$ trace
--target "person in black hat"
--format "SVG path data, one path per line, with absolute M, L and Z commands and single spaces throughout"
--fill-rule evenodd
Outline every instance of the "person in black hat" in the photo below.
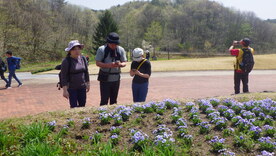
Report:
M 126 61 L 127 61 L 125 49 L 119 46 L 120 42 L 120 39 L 118 34 L 114 32 L 113 32 L 108 35 L 106 40 L 106 44 L 98 48 L 96 55 L 96 65 L 100 68 L 98 76 L 98 80 L 100 83 L 100 89 L 101 99 L 100 106 L 107 105 L 109 100 L 111 104 L 116 104 L 120 85 L 120 78 L 121 68 L 126 66 Z
M 234 66 L 234 86 L 235 94 L 239 94 L 240 92 L 240 81 L 242 81 L 243 85 L 243 92 L 248 94 L 249 90 L 248 84 L 249 80 L 249 74 L 253 68 L 254 64 L 254 60 L 253 56 L 254 52 L 254 49 L 249 46 L 250 44 L 250 39 L 246 38 L 243 39 L 239 41 L 233 41 L 233 43 L 231 47 L 230 46 L 229 51 L 232 56 L 236 56 L 236 62 Z M 237 46 L 239 45 L 243 48 L 237 49 L 235 49 L 235 46 Z

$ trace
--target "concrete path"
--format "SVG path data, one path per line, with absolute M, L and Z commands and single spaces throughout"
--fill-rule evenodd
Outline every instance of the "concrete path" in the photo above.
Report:
M 180 99 L 194 99 L 219 96 L 227 96 L 233 94 L 233 71 L 183 71 L 179 72 L 157 72 L 153 74 L 150 80 L 149 94 L 148 95 L 147 101 L 158 100 L 162 100 L 167 98 Z M 47 111 L 64 110 L 69 109 L 68 101 L 62 97 L 62 91 L 57 90 L 56 83 L 58 78 L 56 74 L 45 74 L 33 75 L 26 73 L 18 73 L 18 77 L 23 81 L 24 86 L 20 88 L 16 88 L 17 84 L 13 81 L 14 88 L 8 90 L 2 89 L 4 85 L 3 81 L 0 81 L 0 119 L 14 117 L 18 117 L 36 114 Z M 249 87 L 251 92 L 276 91 L 276 70 L 255 70 L 250 75 Z M 132 103 L 131 79 L 129 75 L 127 73 L 122 74 L 122 78 L 118 101 L 121 104 L 128 104 Z M 91 90 L 88 94 L 87 107 L 98 107 L 100 101 L 99 84 L 96 80 L 97 75 L 91 75 Z

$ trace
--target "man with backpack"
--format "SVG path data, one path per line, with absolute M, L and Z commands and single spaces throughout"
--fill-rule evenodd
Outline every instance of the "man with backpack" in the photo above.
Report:
M 230 52 L 232 56 L 236 56 L 236 62 L 234 66 L 235 69 L 234 74 L 234 84 L 235 94 L 239 94 L 240 92 L 240 81 L 242 81 L 243 85 L 243 93 L 247 93 L 249 92 L 248 83 L 249 82 L 248 78 L 249 74 L 252 70 L 254 66 L 254 57 L 253 59 L 254 49 L 250 47 L 249 48 L 250 43 L 250 39 L 246 38 L 245 38 L 240 41 L 234 41 L 233 44 L 229 49 Z M 243 47 L 240 49 L 234 49 L 236 45 L 240 45 Z
M 9 72 L 7 89 L 10 89 L 11 87 L 12 78 L 14 78 L 18 83 L 19 84 L 18 87 L 21 87 L 23 84 L 22 83 L 17 77 L 15 73 L 16 71 L 16 69 L 20 69 L 20 64 L 21 58 L 17 57 L 14 57 L 12 52 L 11 51 L 7 51 L 6 53 L 8 66 Z
M 98 81 L 100 81 L 100 88 L 101 100 L 100 104 L 101 106 L 109 104 L 108 103 L 109 98 L 110 100 L 110 104 L 116 104 L 120 85 L 120 78 L 121 68 L 126 66 L 126 60 L 127 62 L 125 50 L 122 47 L 118 46 L 120 43 L 119 35 L 118 34 L 113 32 L 108 35 L 107 40 L 107 44 L 102 46 L 97 50 L 96 59 L 96 65 L 100 68 L 98 76 Z
M 5 72 L 7 71 L 7 67 L 3 60 L 0 58 L 0 75 L 1 79 L 5 81 L 6 83 L 6 89 L 8 86 L 8 80 L 5 78 L 4 73 Z

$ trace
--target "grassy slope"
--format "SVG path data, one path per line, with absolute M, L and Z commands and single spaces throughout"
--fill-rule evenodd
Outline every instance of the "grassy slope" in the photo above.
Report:
M 93 108 L 85 108 L 81 109 L 74 109 L 66 111 L 51 112 L 45 113 L 33 116 L 29 116 L 21 118 L 2 120 L 0 125 L 0 129 L 3 128 L 9 130 L 7 131 L 18 133 L 18 127 L 39 121 L 42 122 L 48 122 L 56 119 L 58 126 L 55 131 L 59 131 L 61 129 L 62 125 L 66 124 L 66 120 L 69 118 L 74 119 L 76 123 L 74 127 L 70 129 L 69 133 L 64 139 L 66 143 L 70 144 L 71 148 L 83 149 L 87 149 L 86 145 L 89 145 L 89 141 L 82 138 L 86 138 L 96 131 L 98 131 L 104 134 L 103 139 L 104 142 L 107 141 L 110 135 L 109 129 L 111 125 L 100 126 L 100 122 L 98 118 L 98 114 L 97 109 Z M 123 129 L 120 135 L 123 136 L 119 144 L 121 148 L 129 146 L 128 140 L 129 133 L 128 128 L 134 128 L 139 129 L 148 134 L 150 134 L 156 128 L 158 124 L 165 124 L 173 130 L 175 128 L 171 123 L 170 114 L 172 114 L 172 111 L 167 111 L 163 117 L 162 123 L 159 123 L 152 119 L 155 117 L 155 113 L 150 114 L 146 114 L 146 118 L 145 116 L 139 124 L 136 119 L 136 118 L 140 116 L 138 113 L 133 114 L 128 122 L 123 125 Z M 205 139 L 205 135 L 198 134 L 199 127 L 189 126 L 189 134 L 191 134 L 195 137 L 194 144 L 190 151 L 190 154 L 195 155 L 212 155 L 209 150 L 210 150 L 210 146 Z M 247 101 L 251 99 L 255 99 L 258 100 L 266 98 L 271 98 L 276 101 L 276 93 L 255 93 L 253 94 L 246 94 L 230 97 L 236 99 L 240 101 Z M 80 128 L 82 119 L 89 116 L 92 120 L 92 124 L 89 129 L 83 130 Z M 235 152 L 239 155 L 252 155 L 259 154 L 256 151 L 250 154 L 245 153 L 236 149 L 232 145 L 228 149 Z M 212 130 L 211 135 L 217 135 L 222 137 L 219 131 Z M 233 144 L 233 139 L 227 137 L 227 144 L 229 145 Z M 209 120 L 201 113 L 201 118 L 205 121 Z M 184 112 L 183 117 L 188 120 L 188 114 Z M 228 97 L 220 97 L 223 98 L 230 98 Z M 90 145 L 89 148 L 93 148 Z M 184 151 L 178 151 L 181 152 L 186 152 Z
M 235 61 L 235 57 L 213 57 L 211 58 L 193 58 L 179 59 L 169 60 L 151 61 L 152 66 L 152 70 L 155 72 L 176 71 L 191 71 L 212 70 L 233 70 L 233 66 Z M 271 54 L 269 55 L 256 55 L 255 58 L 255 64 L 256 62 L 254 69 L 261 69 L 263 70 L 276 69 L 276 64 L 274 63 L 276 58 L 276 54 Z M 89 67 L 90 74 L 97 74 L 99 69 L 95 66 L 94 61 Z M 129 72 L 131 62 L 128 62 L 126 68 L 122 68 L 122 72 Z M 58 73 L 59 71 L 50 71 L 46 73 Z

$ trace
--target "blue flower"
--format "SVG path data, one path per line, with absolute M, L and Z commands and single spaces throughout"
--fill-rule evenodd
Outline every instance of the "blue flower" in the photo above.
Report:
M 116 134 L 114 134 L 109 137 L 112 139 L 116 139 L 120 137 Z
M 222 153 L 222 156 L 235 156 L 235 153 L 230 151 L 224 151 L 226 152 Z
M 240 136 L 240 140 L 243 140 L 245 138 L 242 136 Z
M 251 126 L 250 131 L 254 132 L 258 134 L 262 132 L 262 129 L 258 126 Z
M 132 141 L 133 143 L 137 143 L 141 141 L 143 141 L 147 139 L 148 139 L 148 135 L 140 131 L 137 131 L 137 133 L 136 131 L 132 137 Z
M 54 127 L 55 127 L 57 122 L 55 120 L 47 123 L 49 124 L 47 125 Z
M 262 127 L 266 130 L 271 130 L 275 128 L 269 125 L 265 125 Z
M 222 137 L 220 140 L 218 136 L 214 136 L 212 140 L 208 142 L 213 143 L 224 143 L 225 141 L 224 137 L 223 139 Z
M 274 152 L 271 152 L 271 153 L 267 151 L 265 151 L 265 150 L 260 153 L 262 154 L 257 156 L 274 156 Z
M 271 144 L 272 143 L 272 139 L 269 137 L 260 137 L 262 138 L 258 139 L 258 141 L 263 143 L 267 143 Z
M 190 102 L 186 103 L 186 106 L 195 106 L 195 103 L 193 102 Z

